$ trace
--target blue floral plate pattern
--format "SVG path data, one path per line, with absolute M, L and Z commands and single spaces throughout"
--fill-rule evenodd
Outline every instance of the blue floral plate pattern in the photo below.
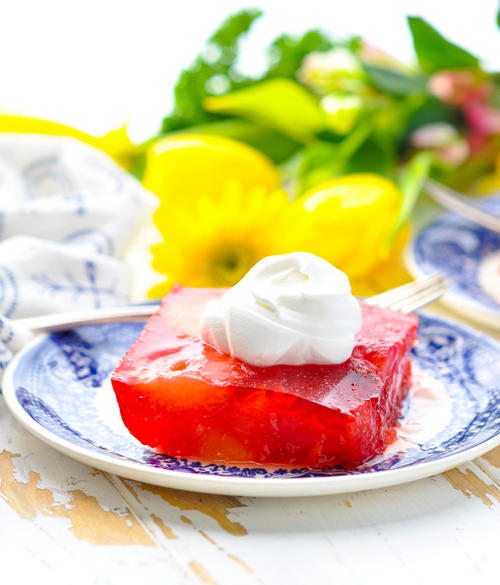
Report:
M 447 413 L 427 433 L 396 444 L 380 457 L 354 470 L 334 469 L 265 469 L 261 467 L 227 466 L 191 461 L 160 454 L 138 442 L 123 429 L 117 427 L 118 409 L 107 381 L 117 362 L 140 331 L 141 323 L 120 323 L 80 327 L 76 330 L 39 337 L 16 357 L 6 372 L 3 385 L 6 402 L 15 417 L 34 434 L 61 451 L 85 463 L 127 477 L 160 485 L 213 493 L 255 496 L 296 496 L 346 492 L 387 486 L 414 480 L 451 468 L 492 448 L 500 442 L 500 345 L 472 329 L 424 313 L 420 316 L 419 339 L 413 351 L 413 363 L 416 370 L 441 388 Z M 402 420 L 403 427 L 411 409 L 414 398 L 408 398 Z M 107 400 L 109 409 L 100 408 Z
M 414 238 L 407 257 L 409 270 L 417 277 L 439 272 L 446 275 L 451 285 L 451 292 L 443 297 L 442 302 L 463 313 L 468 317 L 486 325 L 500 327 L 500 234 L 477 225 L 454 213 L 445 213 L 423 228 Z M 500 196 L 493 196 L 480 203 L 485 210 L 500 216 Z

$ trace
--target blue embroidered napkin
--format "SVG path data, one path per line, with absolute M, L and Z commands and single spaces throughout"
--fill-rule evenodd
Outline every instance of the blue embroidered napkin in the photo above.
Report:
M 155 206 L 155 198 L 105 154 L 85 144 L 70 138 L 34 135 L 0 134 L 0 376 L 14 353 L 29 339 L 29 333 L 18 329 L 10 320 L 18 318 L 85 308 L 94 308 L 127 303 L 130 284 L 129 269 L 121 258 L 136 231 L 150 216 Z

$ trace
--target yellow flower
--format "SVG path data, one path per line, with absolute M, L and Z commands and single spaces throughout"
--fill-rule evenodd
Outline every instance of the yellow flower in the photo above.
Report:
M 147 153 L 143 183 L 146 188 L 158 195 L 163 205 L 181 202 L 189 204 L 200 196 L 217 196 L 229 182 L 237 181 L 246 189 L 260 184 L 269 191 L 279 188 L 280 176 L 277 170 L 266 156 L 250 146 L 226 137 L 186 133 L 167 137 L 154 142 Z
M 153 247 L 153 268 L 168 277 L 168 281 L 153 288 L 149 295 L 154 298 L 164 295 L 170 286 L 176 282 L 189 286 L 210 287 L 228 287 L 236 284 L 257 261 L 266 256 L 294 250 L 309 215 L 297 212 L 297 208 L 288 203 L 287 193 L 279 189 L 270 193 L 260 186 L 245 190 L 241 184 L 233 182 L 228 184 L 219 196 L 201 195 L 187 205 L 181 202 L 172 202 L 166 209 L 155 215 L 155 222 L 165 241 Z
M 403 259 L 403 251 L 408 241 L 410 228 L 406 227 L 401 230 L 394 243 L 387 258 L 376 265 L 374 269 L 367 273 L 356 277 L 351 278 L 351 286 L 354 294 L 364 297 L 374 295 L 384 291 L 404 284 L 412 280 L 412 278 L 407 271 Z
M 133 144 L 128 137 L 127 131 L 125 126 L 100 137 L 92 135 L 73 127 L 53 121 L 14 114 L 0 113 L 0 132 L 35 134 L 72 137 L 106 152 L 119 164 L 125 168 L 130 168 L 136 157 L 141 154 L 141 147 Z
M 245 188 L 239 183 L 229 183 L 219 196 L 201 195 L 191 200 L 189 205 L 179 201 L 161 207 L 155 216 L 155 222 L 165 241 L 153 247 L 153 268 L 167 277 L 167 281 L 150 290 L 151 298 L 162 297 L 176 281 L 186 286 L 207 287 L 228 287 L 236 284 L 257 261 L 266 256 L 297 251 L 312 252 L 326 259 L 346 272 L 351 277 L 354 293 L 362 295 L 370 295 L 408 280 L 408 276 L 400 264 L 401 249 L 407 238 L 406 230 L 402 232 L 391 252 L 388 242 L 400 205 L 401 195 L 393 183 L 373 174 L 345 176 L 328 182 L 328 188 L 324 184 L 305 198 L 290 203 L 284 190 L 268 192 L 262 187 Z
M 372 173 L 358 173 L 331 179 L 311 189 L 297 203 L 302 206 L 304 211 L 311 214 L 311 229 L 305 245 L 345 272 L 353 279 L 366 277 L 373 269 L 389 258 L 390 248 L 390 235 L 398 217 L 402 200 L 402 193 L 392 181 Z
M 67 125 L 52 121 L 14 114 L 0 113 L 0 132 L 23 133 L 66 136 L 74 137 L 93 146 L 98 146 L 99 138 L 91 135 L 76 128 L 71 127 Z
M 145 152 L 147 146 L 139 144 L 134 144 L 129 137 L 127 124 L 115 129 L 110 131 L 104 135 L 97 138 L 97 147 L 111 156 L 119 165 L 128 170 L 132 170 L 136 162 Z

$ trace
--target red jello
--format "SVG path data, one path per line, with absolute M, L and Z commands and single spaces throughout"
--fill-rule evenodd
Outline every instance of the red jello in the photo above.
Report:
M 362 303 L 363 324 L 352 357 L 340 365 L 317 365 L 257 367 L 220 353 L 203 343 L 197 335 L 199 315 L 205 304 L 226 292 L 221 289 L 190 289 L 177 286 L 165 298 L 159 311 L 152 317 L 113 373 L 112 381 L 124 423 L 132 434 L 143 443 L 169 455 L 207 461 L 249 463 L 310 467 L 337 465 L 352 467 L 381 453 L 394 436 L 394 427 L 409 385 L 410 367 L 409 351 L 415 339 L 418 318 Z

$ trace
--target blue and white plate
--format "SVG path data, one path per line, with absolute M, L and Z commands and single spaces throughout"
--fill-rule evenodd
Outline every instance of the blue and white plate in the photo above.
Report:
M 437 272 L 445 273 L 451 285 L 451 291 L 442 298 L 442 302 L 472 319 L 487 326 L 500 328 L 500 234 L 479 226 L 452 212 L 441 215 L 417 234 L 410 247 L 407 257 L 408 268 L 414 276 L 418 277 Z M 481 206 L 486 210 L 500 216 L 500 196 L 494 196 L 482 201 Z
M 120 323 L 80 327 L 76 330 L 39 337 L 16 357 L 7 370 L 4 380 L 4 395 L 11 412 L 33 434 L 69 456 L 101 469 L 134 479 L 164 486 L 212 493 L 253 496 L 304 496 L 372 489 L 407 482 L 446 470 L 487 451 L 500 443 L 500 345 L 477 331 L 424 313 L 421 317 L 418 342 L 413 350 L 414 380 L 400 423 L 399 438 L 382 456 L 354 470 L 331 469 L 265 469 L 261 467 L 226 466 L 169 457 L 142 445 L 130 435 L 123 425 L 109 380 L 113 368 L 142 328 L 138 323 Z

